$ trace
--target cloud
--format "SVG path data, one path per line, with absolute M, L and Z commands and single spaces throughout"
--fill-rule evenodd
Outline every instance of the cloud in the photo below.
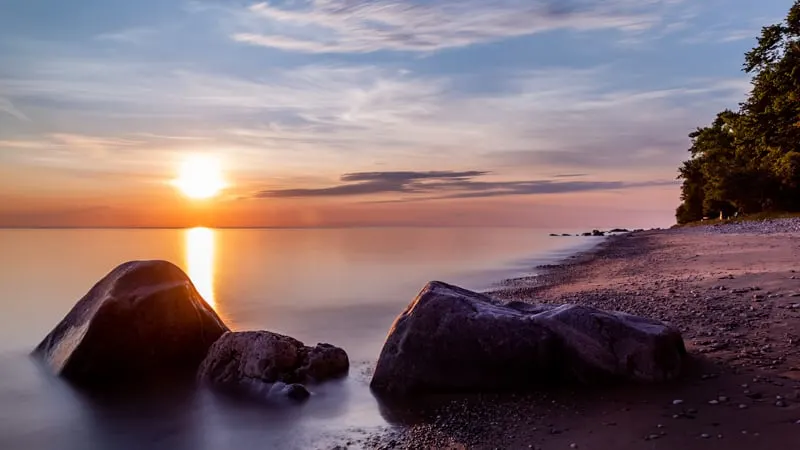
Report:
M 477 178 L 489 175 L 489 171 L 427 171 L 423 172 L 404 171 L 400 172 L 366 172 L 343 174 L 340 180 L 344 183 L 332 187 L 304 189 L 282 189 L 261 191 L 254 195 L 258 198 L 275 198 L 362 196 L 381 194 L 402 194 L 415 196 L 402 201 L 415 200 L 449 199 L 561 193 L 622 189 L 636 187 L 664 185 L 675 185 L 674 181 L 625 182 L 619 181 L 565 181 L 544 180 L 522 181 L 482 181 Z
M 680 0 L 528 0 L 443 0 L 432 2 L 381 0 L 354 1 L 350 0 L 301 0 L 280 5 L 264 2 L 251 6 L 248 14 L 240 15 L 242 27 L 250 30 L 233 33 L 232 38 L 239 42 L 291 51 L 314 53 L 364 53 L 382 50 L 424 52 L 461 47 L 561 29 L 579 30 L 615 30 L 639 32 L 650 28 L 661 21 L 659 11 Z
M 587 176 L 589 174 L 581 173 L 576 173 L 572 174 L 558 174 L 553 176 L 553 178 L 574 178 Z
M 144 27 L 136 27 L 132 28 L 128 28 L 112 32 L 104 33 L 100 34 L 95 37 L 98 40 L 129 44 L 141 44 L 146 42 L 156 36 L 157 32 L 155 29 Z
M 475 81 L 465 74 L 445 75 L 422 74 L 398 68 L 381 68 L 373 66 L 313 65 L 267 71 L 254 78 L 174 69 L 167 66 L 130 63 L 111 64 L 97 60 L 50 58 L 37 61 L 26 78 L 0 78 L 0 90 L 12 100 L 54 104 L 53 114 L 84 122 L 80 135 L 107 135 L 103 128 L 127 130 L 135 141 L 158 141 L 152 148 L 200 145 L 206 147 L 216 144 L 244 166 L 267 161 L 271 167 L 296 168 L 313 158 L 317 173 L 340 173 L 343 154 L 351 166 L 367 169 L 382 161 L 404 168 L 415 165 L 423 152 L 427 163 L 439 167 L 456 162 L 504 171 L 530 168 L 539 176 L 556 172 L 594 172 L 595 167 L 610 170 L 634 167 L 672 170 L 685 155 L 686 134 L 722 108 L 735 106 L 749 86 L 746 78 L 675 80 L 649 87 L 631 88 L 630 74 L 608 66 L 580 69 L 558 67 L 536 70 L 501 70 L 491 75 L 496 82 L 491 90 L 471 90 L 463 86 Z M 183 139 L 148 138 L 140 133 L 152 136 L 179 136 Z
M 15 107 L 15 106 L 10 100 L 6 98 L 0 97 L 0 112 L 3 112 L 23 121 L 31 121 L 25 114 Z

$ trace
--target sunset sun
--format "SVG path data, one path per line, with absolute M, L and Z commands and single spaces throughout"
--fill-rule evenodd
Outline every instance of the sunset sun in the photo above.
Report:
M 186 196 L 193 199 L 206 199 L 214 197 L 226 186 L 222 176 L 222 172 L 218 161 L 214 157 L 194 155 L 189 157 L 183 161 L 178 170 L 178 176 L 174 181 L 174 185 Z

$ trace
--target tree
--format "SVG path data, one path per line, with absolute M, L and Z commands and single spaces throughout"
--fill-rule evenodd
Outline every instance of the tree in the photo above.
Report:
M 800 0 L 795 0 L 784 22 L 763 28 L 756 47 L 745 55 L 744 71 L 752 75 L 752 90 L 738 112 L 727 110 L 719 113 L 712 124 L 691 133 L 691 158 L 679 168 L 679 179 L 683 180 L 681 198 L 682 202 L 676 211 L 676 219 L 681 223 L 721 213 L 727 215 L 735 211 L 749 213 L 775 209 L 800 211 Z

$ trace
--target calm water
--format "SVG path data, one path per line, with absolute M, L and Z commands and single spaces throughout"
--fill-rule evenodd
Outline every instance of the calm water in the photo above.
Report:
M 0 448 L 49 449 L 129 449 L 325 448 L 392 425 L 368 390 L 369 374 L 393 318 L 409 303 L 425 282 L 435 279 L 455 283 L 471 289 L 486 289 L 500 279 L 529 273 L 535 265 L 554 261 L 599 242 L 591 238 L 548 238 L 549 230 L 381 228 L 375 229 L 261 230 L 0 230 Z M 118 264 L 133 259 L 167 259 L 182 266 L 232 330 L 263 329 L 290 335 L 312 345 L 324 341 L 343 347 L 351 357 L 351 371 L 346 379 L 312 388 L 315 395 L 301 406 L 267 402 L 245 404 L 193 389 L 171 389 L 123 400 L 98 399 L 77 391 L 44 372 L 26 355 L 96 281 Z

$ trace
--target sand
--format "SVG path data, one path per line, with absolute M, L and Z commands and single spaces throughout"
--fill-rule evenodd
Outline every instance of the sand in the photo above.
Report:
M 571 259 L 561 265 L 545 267 L 543 276 L 506 281 L 493 295 L 498 298 L 539 303 L 577 303 L 653 317 L 672 323 L 681 330 L 691 356 L 683 378 L 669 384 L 571 389 L 562 388 L 529 394 L 473 395 L 430 399 L 427 406 L 389 407 L 386 412 L 398 425 L 396 432 L 357 443 L 372 448 L 694 449 L 757 449 L 800 448 L 800 233 L 724 232 L 710 228 L 649 231 L 612 237 L 592 251 Z

